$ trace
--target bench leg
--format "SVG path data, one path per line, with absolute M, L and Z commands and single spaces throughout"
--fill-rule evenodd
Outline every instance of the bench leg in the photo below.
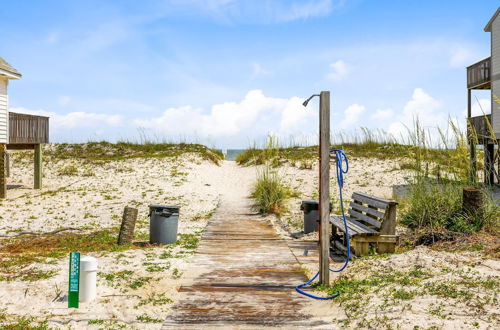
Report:
M 386 253 L 394 253 L 395 251 L 396 244 L 394 243 L 377 243 L 377 253 L 381 254 Z
M 352 243 L 353 246 L 355 251 L 355 255 L 359 257 L 360 256 L 368 255 L 369 253 L 369 243 L 367 242 L 358 241 L 354 240 Z

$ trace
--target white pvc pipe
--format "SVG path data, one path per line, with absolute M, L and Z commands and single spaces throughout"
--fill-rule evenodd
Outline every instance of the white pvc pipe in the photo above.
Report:
M 89 256 L 85 256 L 80 259 L 80 269 L 79 302 L 89 302 L 96 298 L 96 286 L 97 264 L 97 260 L 94 258 Z

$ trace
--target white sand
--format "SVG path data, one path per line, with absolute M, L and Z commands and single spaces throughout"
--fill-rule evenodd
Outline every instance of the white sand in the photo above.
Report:
M 40 191 L 32 190 L 32 166 L 28 159 L 21 161 L 14 158 L 9 184 L 21 184 L 25 187 L 9 190 L 9 198 L 0 203 L 0 234 L 13 234 L 21 230 L 44 231 L 71 226 L 85 229 L 89 232 L 105 228 L 119 227 L 124 206 L 128 205 L 139 208 L 139 222 L 135 230 L 144 237 L 148 229 L 148 204 L 168 204 L 181 206 L 180 233 L 198 233 L 206 226 L 208 214 L 216 208 L 220 194 L 248 197 L 250 185 L 256 178 L 257 167 L 239 167 L 233 162 L 223 162 L 220 167 L 191 155 L 186 155 L 180 159 L 137 159 L 96 164 L 81 164 L 77 161 L 68 160 L 45 164 L 44 188 Z M 32 316 L 39 321 L 48 319 L 51 326 L 85 328 L 116 327 L 123 323 L 128 328 L 161 328 L 161 323 L 147 323 L 137 319 L 142 315 L 163 320 L 171 304 L 151 294 L 160 293 L 175 302 L 178 287 L 183 281 L 182 273 L 191 271 L 189 253 L 178 258 L 162 255 L 167 248 L 158 248 L 129 250 L 124 252 L 92 253 L 99 261 L 98 296 L 95 302 L 82 304 L 78 310 L 67 308 L 67 259 L 57 260 L 52 264 L 43 263 L 32 266 L 59 272 L 50 279 L 33 282 L 20 281 L 0 281 L 0 309 L 4 308 L 10 319 L 16 316 Z M 353 317 L 349 327 L 363 326 L 376 328 L 390 326 L 411 329 L 415 324 L 423 327 L 470 328 L 475 321 L 479 328 L 498 327 L 498 306 L 485 306 L 487 317 L 481 317 L 471 308 L 452 299 L 438 298 L 434 296 L 417 296 L 412 299 L 394 303 L 385 309 L 380 307 L 384 294 L 370 293 L 371 299 L 363 313 Z M 428 281 L 442 281 L 446 278 L 460 278 L 461 274 L 446 272 L 444 268 L 465 269 L 474 263 L 478 279 L 493 275 L 498 282 L 499 264 L 497 260 L 483 259 L 476 253 L 440 253 L 424 248 L 417 249 L 383 259 L 377 258 L 356 260 L 343 277 L 368 276 L 374 272 L 389 273 L 398 269 L 407 270 L 416 265 L 434 274 Z M 350 196 L 353 191 L 362 191 L 384 197 L 391 197 L 393 185 L 404 184 L 408 173 L 397 169 L 396 161 L 352 159 L 343 196 Z M 279 220 L 273 219 L 283 237 L 290 239 L 290 233 L 297 233 L 302 217 L 299 205 L 302 199 L 316 199 L 317 170 L 303 170 L 286 165 L 278 169 L 288 184 L 301 193 L 301 197 L 292 199 L 289 204 L 290 213 Z M 310 312 L 322 320 L 346 320 L 345 308 L 336 302 L 311 302 Z M 59 176 L 59 171 L 70 164 L 82 165 L 77 176 Z M 314 274 L 316 258 L 298 258 Z M 147 277 L 142 286 L 135 289 L 129 287 L 142 277 Z M 332 168 L 332 195 L 337 196 L 334 172 Z M 122 279 L 116 279 L 122 271 L 133 271 Z M 158 272 L 146 270 L 153 264 L 158 264 Z M 441 312 L 429 312 L 438 303 Z M 316 239 L 314 233 L 300 239 Z M 115 281 L 109 281 L 104 278 L 115 274 Z M 452 313 L 442 319 L 441 311 Z M 339 327 L 339 323 L 332 323 L 332 328 Z M 154 298 L 161 302 L 154 305 Z

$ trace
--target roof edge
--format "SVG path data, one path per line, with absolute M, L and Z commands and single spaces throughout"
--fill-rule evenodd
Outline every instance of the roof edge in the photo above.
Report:
M 0 76 L 5 76 L 9 79 L 20 79 L 22 76 L 22 74 L 13 72 L 0 68 Z
M 485 32 L 491 32 L 491 27 L 493 22 L 500 13 L 500 7 L 499 7 L 491 18 L 487 24 L 484 29 Z

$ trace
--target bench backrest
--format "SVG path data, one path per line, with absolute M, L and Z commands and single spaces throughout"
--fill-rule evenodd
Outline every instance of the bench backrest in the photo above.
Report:
M 396 207 L 398 203 L 396 201 L 385 199 L 359 192 L 354 192 L 351 201 L 348 212 L 349 216 L 371 228 L 375 229 L 382 234 L 393 235 L 395 234 L 396 219 Z

